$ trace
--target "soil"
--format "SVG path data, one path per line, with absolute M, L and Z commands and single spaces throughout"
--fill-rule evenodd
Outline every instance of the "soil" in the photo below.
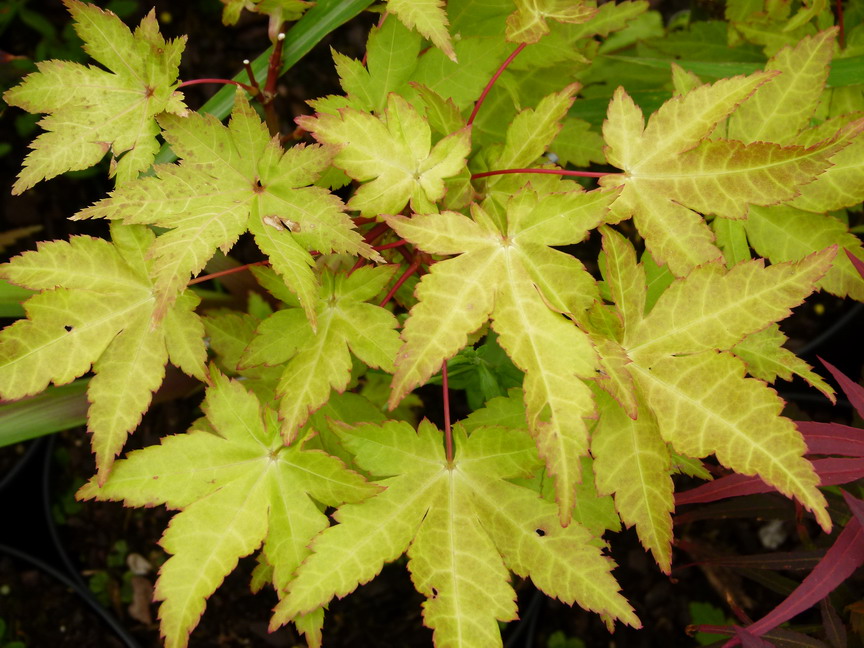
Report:
M 4 523 L 0 527 L 0 615 L 7 629 L 0 643 L 21 640 L 29 647 L 159 647 L 157 605 L 151 602 L 157 568 L 167 557 L 157 543 L 172 514 L 163 508 L 129 509 L 113 503 L 75 503 L 73 493 L 94 472 L 86 430 L 70 430 L 47 440 L 0 449 L 0 497 Z M 528 581 L 514 580 L 522 618 L 503 630 L 506 647 L 579 647 L 578 643 L 563 643 L 562 637 L 581 638 L 586 648 L 659 648 L 698 645 L 685 629 L 694 620 L 691 604 L 710 604 L 722 618 L 730 618 L 730 604 L 740 606 L 743 613 L 757 619 L 783 598 L 769 587 L 730 569 L 692 565 L 694 557 L 715 554 L 742 555 L 766 552 L 758 534 L 769 519 L 780 519 L 785 538 L 776 551 L 811 549 L 818 534 L 809 521 L 796 528 L 794 507 L 784 499 L 765 496 L 752 500 L 749 517 L 728 516 L 707 507 L 675 530 L 687 551 L 676 549 L 672 575 L 663 575 L 630 529 L 608 535 L 609 552 L 620 565 L 614 573 L 643 623 L 642 631 L 618 626 L 611 636 L 598 616 L 544 597 Z M 431 632 L 422 625 L 421 597 L 414 589 L 403 561 L 397 561 L 352 595 L 331 605 L 324 630 L 327 647 L 431 646 Z M 246 18 L 235 31 L 207 30 L 202 25 L 218 25 L 218 2 L 193 0 L 186 3 L 160 2 L 156 6 L 166 35 L 192 34 L 181 78 L 233 76 L 240 60 L 256 56 L 266 36 L 266 22 Z M 270 635 L 266 626 L 277 597 L 271 590 L 250 594 L 249 581 L 254 562 L 246 558 L 208 601 L 207 609 L 189 644 L 193 647 L 288 647 L 304 644 L 290 626 Z M 49 190 L 30 191 L 16 198 L 2 191 L 2 229 L 40 225 L 39 239 L 65 238 L 74 233 L 106 234 L 104 222 L 71 223 L 66 217 L 104 195 L 109 188 L 102 171 L 52 179 Z M 822 295 L 800 308 L 783 325 L 793 349 L 803 349 L 806 359 L 815 364 L 817 352 L 857 380 L 864 362 L 864 346 L 860 342 L 864 313 L 853 303 Z M 279 88 L 284 115 L 305 111 L 302 100 L 337 90 L 328 47 L 361 58 L 365 31 L 375 18 L 367 16 L 337 31 L 304 60 L 302 78 L 287 77 Z M 183 430 L 198 415 L 199 395 L 165 401 L 148 412 L 127 449 L 156 444 L 165 433 Z M 848 402 L 834 408 L 803 385 L 792 383 L 779 386 L 795 417 L 854 423 Z M 24 123 L 18 111 L 7 110 L 0 121 L 4 140 L 12 149 L 0 158 L 3 186 L 10 186 L 32 134 L 18 134 Z M 4 50 L 33 57 L 38 37 L 20 23 L 4 34 Z M 59 2 L 27 3 L 60 29 L 67 18 Z M 81 595 L 82 584 L 125 630 L 124 640 Z M 852 602 L 864 584 L 859 572 L 839 594 Z M 808 346 L 844 316 L 849 321 L 816 347 Z M 187 97 L 192 107 L 202 104 L 209 90 L 190 88 Z M 820 625 L 819 616 L 810 613 L 795 621 Z M 14 254 L 33 245 L 33 237 L 7 251 Z M 435 412 L 435 394 L 426 393 L 428 407 Z M 51 575 L 52 568 L 71 582 L 64 584 Z M 850 636 L 850 646 L 862 645 L 861 636 Z M 787 572 L 786 576 L 800 580 L 801 572 Z

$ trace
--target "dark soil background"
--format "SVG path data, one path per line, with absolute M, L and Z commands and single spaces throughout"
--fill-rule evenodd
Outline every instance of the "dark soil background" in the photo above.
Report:
M 86 430 L 76 429 L 38 441 L 0 449 L 0 618 L 7 626 L 0 648 L 17 639 L 29 647 L 159 647 L 157 606 L 150 601 L 158 567 L 167 558 L 157 543 L 171 516 L 164 508 L 126 509 L 117 503 L 75 503 L 74 492 L 94 472 Z M 778 553 L 824 548 L 829 543 L 807 518 L 797 526 L 795 506 L 781 497 L 759 496 L 730 507 L 722 503 L 683 513 L 675 534 L 682 544 L 676 551 L 671 576 L 663 576 L 631 530 L 606 535 L 618 567 L 614 573 L 645 626 L 641 631 L 618 627 L 611 636 L 597 616 L 546 598 L 529 583 L 515 579 L 522 619 L 503 630 L 506 647 L 579 648 L 580 642 L 565 643 L 563 637 L 580 638 L 586 648 L 655 648 L 698 645 L 686 632 L 689 623 L 725 623 L 735 606 L 751 618 L 760 617 L 783 599 L 777 591 L 794 585 L 806 572 L 786 572 L 771 580 L 772 572 L 692 565 L 696 558 L 767 553 L 759 534 L 771 520 L 780 520 Z M 9 108 L 0 117 L 1 230 L 36 225 L 43 229 L 6 252 L 7 256 L 34 247 L 36 239 L 64 239 L 77 232 L 103 236 L 108 232 L 104 222 L 73 223 L 66 218 L 110 190 L 104 168 L 62 176 L 14 198 L 9 191 L 32 136 L 34 118 Z M 421 596 L 414 591 L 404 562 L 396 562 L 348 598 L 332 603 L 325 626 L 325 645 L 330 647 L 431 646 L 431 632 L 422 626 Z M 180 78 L 233 77 L 243 59 L 257 56 L 267 41 L 267 21 L 246 16 L 236 28 L 223 29 L 219 22 L 220 4 L 215 0 L 190 0 L 186 2 L 155 2 L 164 35 L 190 34 Z M 193 647 L 289 647 L 304 644 L 290 626 L 270 635 L 266 628 L 276 597 L 272 590 L 253 595 L 248 589 L 253 560 L 247 557 L 213 595 L 189 645 Z M 858 381 L 864 360 L 860 336 L 864 319 L 861 306 L 820 293 L 782 324 L 792 347 L 815 365 L 817 353 Z M 13 3 L 0 3 L 0 89 L 9 88 L 34 59 L 75 57 L 75 39 L 60 1 L 42 0 L 23 3 L 44 21 L 14 19 L 7 24 L 2 17 Z M 278 107 L 290 132 L 290 118 L 308 110 L 302 101 L 339 90 L 328 47 L 360 59 L 367 30 L 378 16 L 365 15 L 339 29 L 280 81 Z M 156 444 L 163 435 L 184 430 L 199 414 L 200 393 L 169 399 L 152 409 L 130 440 L 128 449 Z M 792 417 L 857 424 L 847 401 L 833 407 L 817 392 L 798 382 L 778 385 Z M 131 0 L 111 3 L 128 24 L 136 24 L 148 4 Z M 838 593 L 838 610 L 863 596 L 860 572 Z M 197 86 L 185 90 L 189 106 L 198 108 L 217 87 Z M 80 595 L 81 584 L 108 612 L 120 629 L 115 629 Z M 795 620 L 822 638 L 820 616 L 812 611 Z M 692 604 L 711 606 L 718 618 L 693 617 Z M 438 390 L 422 393 L 430 412 L 437 411 Z M 861 646 L 861 635 L 849 636 L 849 646 Z M 2 52 L 25 58 L 9 60 Z M 679 490 L 691 485 L 682 478 Z M 64 584 L 51 571 L 70 581 Z

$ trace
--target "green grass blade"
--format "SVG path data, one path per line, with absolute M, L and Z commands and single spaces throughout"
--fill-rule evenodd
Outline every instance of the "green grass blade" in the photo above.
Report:
M 0 405 L 0 447 L 10 445 L 75 427 L 85 424 L 88 405 L 86 390 L 90 379 L 79 379 L 69 384 L 58 387 L 53 386 L 36 396 Z

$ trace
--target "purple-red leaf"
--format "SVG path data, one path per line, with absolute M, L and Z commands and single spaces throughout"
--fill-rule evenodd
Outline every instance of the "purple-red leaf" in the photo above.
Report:
M 838 369 L 820 357 L 819 359 L 832 375 L 839 384 L 849 400 L 860 416 L 864 417 L 864 388 L 857 384 Z
M 860 275 L 864 278 L 864 262 L 853 254 L 850 250 L 844 248 L 844 251 L 850 260 L 853 265 L 858 271 Z
M 767 615 L 747 628 L 750 633 L 758 636 L 763 634 L 812 606 L 831 592 L 852 574 L 864 561 L 864 533 L 862 525 L 864 521 L 864 503 L 844 493 L 844 497 L 849 505 L 854 515 L 850 520 L 820 563 L 785 600 Z M 733 639 L 728 645 L 734 645 L 738 642 Z
M 803 436 L 807 445 L 809 454 L 830 455 L 841 455 L 853 457 L 864 457 L 864 430 L 836 423 L 803 422 L 799 421 L 795 423 Z
M 736 637 L 741 643 L 744 648 L 775 648 L 772 644 L 740 627 L 734 627 Z
M 844 491 L 842 492 L 844 499 L 863 530 L 864 528 L 864 501 L 856 499 Z
M 827 596 L 820 603 L 820 611 L 825 634 L 832 648 L 847 648 L 847 637 L 846 628 L 837 612 Z
M 699 559 L 697 564 L 732 568 L 734 569 L 751 570 L 756 569 L 785 571 L 810 570 L 816 567 L 825 554 L 825 550 L 818 549 L 789 552 L 777 552 L 749 555 L 713 556 Z
M 772 492 L 776 490 L 757 477 L 738 474 L 732 474 L 715 480 L 684 492 L 676 494 L 675 500 L 676 506 L 690 504 L 710 502 L 730 497 L 760 493 Z M 812 460 L 812 463 L 821 480 L 820 485 L 824 486 L 848 483 L 864 477 L 864 458 L 829 458 Z

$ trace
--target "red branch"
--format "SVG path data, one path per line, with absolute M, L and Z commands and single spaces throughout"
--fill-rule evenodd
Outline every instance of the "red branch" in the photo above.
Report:
M 193 285 L 204 282 L 209 280 L 243 271 L 244 271 L 253 266 L 266 265 L 270 265 L 269 261 L 265 260 L 239 266 L 222 271 L 198 277 L 190 281 L 188 285 Z
M 508 57 L 502 64 L 489 81 L 475 104 L 471 114 L 467 122 L 469 126 L 473 124 L 480 107 L 484 102 L 487 95 L 499 77 L 520 52 L 525 48 L 526 43 L 521 43 Z
M 278 79 L 281 66 L 282 53 L 285 37 L 285 33 L 279 32 L 274 48 L 268 63 L 268 70 L 266 82 L 264 90 L 268 100 L 274 96 L 276 91 L 276 84 Z
M 385 234 L 389 228 L 389 226 L 385 221 L 376 225 L 366 232 L 364 236 L 364 241 L 370 245 Z
M 836 0 L 836 5 L 837 23 L 839 28 L 838 39 L 839 45 L 841 49 L 845 49 L 845 40 L 844 17 L 843 13 L 842 0 Z
M 525 173 L 544 174 L 567 176 L 590 177 L 597 178 L 614 174 L 610 172 L 601 172 L 575 171 L 558 169 L 522 168 L 520 169 L 512 169 L 496 170 L 478 173 L 472 175 L 471 180 L 490 176 L 506 174 L 521 174 Z
M 398 241 L 378 246 L 373 246 L 373 250 L 379 251 L 399 247 L 407 244 L 407 241 L 405 239 L 401 239 Z
M 256 89 L 249 85 L 238 82 L 230 79 L 212 78 L 204 78 L 202 79 L 195 79 L 182 82 L 176 87 L 180 88 L 200 84 L 221 84 L 225 85 L 227 84 L 234 85 L 243 89 L 251 95 L 255 96 L 257 93 Z
M 451 424 L 448 381 L 447 363 L 445 359 L 442 366 L 443 409 L 445 429 L 446 456 L 448 464 L 452 464 L 453 458 L 453 446 Z
M 421 264 L 420 255 L 416 255 L 406 270 L 384 297 L 378 306 L 384 307 L 390 301 L 398 290 L 412 274 L 413 274 L 419 270 Z

